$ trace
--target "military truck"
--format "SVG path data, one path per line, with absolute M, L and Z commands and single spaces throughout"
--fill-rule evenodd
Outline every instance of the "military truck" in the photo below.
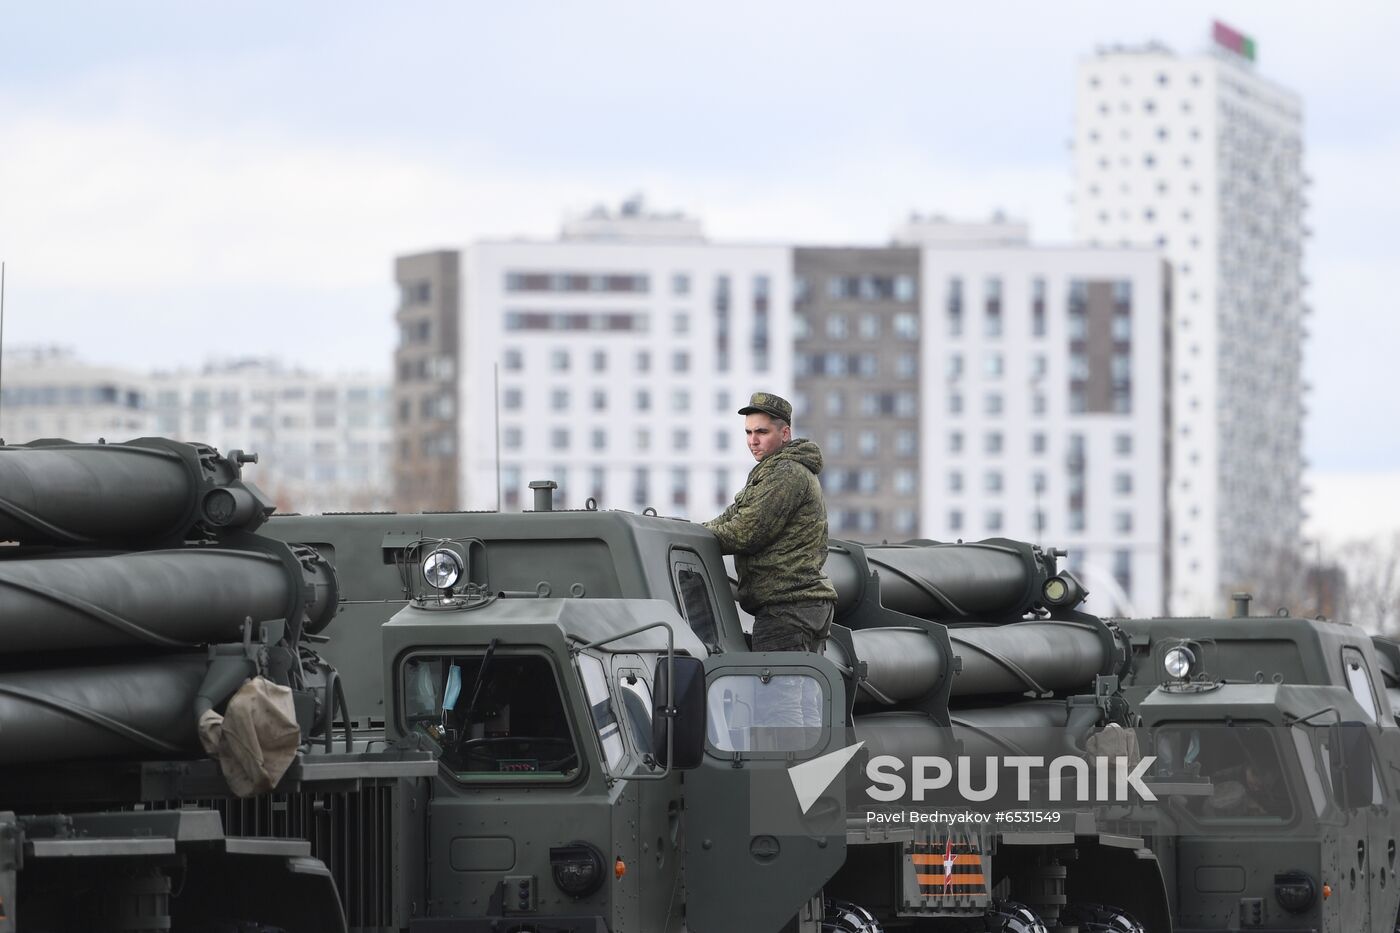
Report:
M 1355 927 L 1396 907 L 1373 896 L 1365 915 L 1340 888 L 1362 816 L 1390 820 L 1393 774 L 1378 768 L 1379 802 L 1358 805 L 1365 756 L 1397 762 L 1378 723 L 1358 742 L 1340 666 L 1322 684 L 1338 725 L 1324 727 L 1302 697 L 1281 689 L 1324 681 L 1318 667 L 1235 708 L 1236 670 L 1215 665 L 1208 620 L 1105 621 L 1076 611 L 1084 590 L 1051 553 L 1024 543 L 866 545 L 833 541 L 827 569 L 839 592 L 838 621 L 827 656 L 751 653 L 714 536 L 690 522 L 610 510 L 555 511 L 543 481 L 531 512 L 276 516 L 229 459 L 201 447 L 146 439 L 125 445 L 0 447 L 0 537 L 22 542 L 0 558 L 0 599 L 12 599 L 7 581 L 47 571 L 31 602 L 5 605 L 21 643 L 62 624 L 72 633 L 29 656 L 6 651 L 0 698 L 28 704 L 0 710 L 0 931 L 18 929 L 713 930 L 1044 929 L 1134 930 Z M 874 824 L 846 804 L 873 756 L 957 749 L 1026 752 L 1040 743 L 1081 752 L 1096 729 L 1145 722 L 1145 749 L 1184 747 L 1156 782 L 1166 806 L 1060 807 L 1060 821 L 954 832 L 938 825 Z M 1217 787 L 1188 754 L 1191 731 L 1239 720 L 1243 709 L 1309 733 L 1319 780 L 1310 784 L 1297 748 L 1287 784 L 1315 811 L 1274 827 L 1198 818 Z M 252 672 L 292 690 L 304 745 L 273 788 L 236 794 L 222 761 L 206 760 L 196 738 L 198 714 L 227 712 L 228 695 Z M 173 579 L 141 562 L 171 550 L 197 561 L 234 550 L 274 555 L 285 572 L 278 603 L 242 573 L 207 564 Z M 844 761 L 846 776 L 799 800 L 797 768 Z M 1172 639 L 1196 651 L 1185 678 L 1154 680 Z M 133 718 L 144 689 L 170 681 L 159 719 Z M 164 640 L 113 643 L 86 630 L 152 630 Z M 1379 863 L 1357 867 L 1356 885 L 1396 885 Z M 226 655 L 243 659 L 218 690 L 202 686 Z M 1281 870 L 1217 852 L 1253 853 L 1264 839 Z M 75 605 L 86 627 L 54 622 L 53 601 Z M 1378 684 L 1376 651 L 1363 640 L 1362 662 Z M 184 463 L 181 479 L 170 474 L 151 450 Z M 1312 850 L 1288 836 L 1290 829 L 1320 835 Z M 4 745 L 11 722 L 23 723 L 22 741 Z M 102 669 L 91 688 L 71 670 Z M 200 627 L 221 612 L 238 623 Z M 53 533 L 80 519 L 99 526 Z M 804 718 L 789 725 L 794 696 Z M 132 625 L 148 615 L 170 626 Z
M 1396 779 L 1400 763 L 1400 735 L 1391 698 L 1400 646 L 1342 622 L 1294 617 L 1284 610 L 1272 615 L 1249 615 L 1250 597 L 1239 594 L 1234 618 L 1120 620 L 1133 645 L 1134 663 L 1122 690 L 1140 716 L 1164 788 L 1185 792 L 1165 797 L 1176 831 L 1150 840 L 1159 862 L 1165 866 L 1176 929 L 1248 929 L 1389 930 L 1396 926 L 1400 892 L 1395 876 L 1400 813 Z

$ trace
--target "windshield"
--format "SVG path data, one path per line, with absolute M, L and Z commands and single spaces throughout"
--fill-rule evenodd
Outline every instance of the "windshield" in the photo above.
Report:
M 1275 732 L 1282 732 L 1263 724 L 1243 724 L 1229 727 L 1213 725 L 1192 726 L 1178 725 L 1157 729 L 1155 744 L 1159 777 L 1209 781 L 1209 793 L 1184 798 L 1184 805 L 1191 815 L 1202 822 L 1244 821 L 1286 823 L 1293 819 L 1295 810 L 1288 774 Z M 1288 750 L 1293 747 L 1292 740 L 1285 736 Z
M 441 763 L 459 782 L 572 780 L 581 766 L 552 666 L 544 656 L 493 653 L 479 655 L 427 654 L 410 657 L 403 666 L 403 692 L 407 728 L 425 737 L 439 750 Z

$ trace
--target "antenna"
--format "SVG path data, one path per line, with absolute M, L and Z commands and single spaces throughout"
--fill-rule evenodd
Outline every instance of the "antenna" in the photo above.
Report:
M 495 434 L 495 476 L 496 498 L 496 511 L 500 513 L 502 502 L 501 474 L 500 405 L 499 376 L 499 363 L 494 363 L 493 369 L 494 418 Z
M 0 260 L 0 410 L 3 406 L 3 370 L 4 348 L 4 305 L 5 283 L 5 263 Z

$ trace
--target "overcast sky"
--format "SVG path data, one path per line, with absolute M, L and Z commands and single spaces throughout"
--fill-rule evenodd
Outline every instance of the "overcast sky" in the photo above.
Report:
M 1260 72 L 1303 95 L 1309 192 L 1311 338 L 1304 355 L 1311 392 L 1305 442 L 1316 492 L 1309 510 L 1329 516 L 1333 534 L 1400 526 L 1400 394 L 1391 378 L 1400 344 L 1394 273 L 1400 215 L 1399 4 L 1167 3 L 749 3 L 469 3 L 11 4 L 0 32 L 0 258 L 8 262 L 6 344 L 68 344 L 89 360 L 141 367 L 195 365 L 214 355 L 273 354 L 323 370 L 389 369 L 394 254 L 462 244 L 478 236 L 553 236 L 563 213 L 642 191 L 654 205 L 699 215 L 713 239 L 879 243 L 911 208 L 979 218 L 998 208 L 1029 219 L 1036 241 L 1069 241 L 1074 64 L 1100 45 L 1161 40 L 1182 54 L 1200 51 L 1217 16 L 1257 39 Z

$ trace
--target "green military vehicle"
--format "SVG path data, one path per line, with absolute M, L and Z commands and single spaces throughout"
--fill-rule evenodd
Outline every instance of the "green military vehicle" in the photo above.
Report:
M 1337 929 L 1396 914 L 1389 834 L 1347 851 L 1362 825 L 1390 826 L 1394 775 L 1385 763 L 1363 807 L 1357 775 L 1368 761 L 1400 762 L 1383 693 L 1368 727 L 1340 668 L 1280 666 L 1245 684 L 1214 652 L 1209 620 L 1109 622 L 1076 611 L 1084 591 L 1051 554 L 1018 541 L 870 546 L 834 541 L 827 569 L 839 592 L 837 624 L 827 656 L 751 653 L 714 536 L 690 522 L 607 510 L 555 511 L 541 482 L 532 512 L 275 516 L 230 459 L 199 447 L 147 439 L 126 445 L 0 447 L 0 537 L 21 542 L 0 557 L 0 606 L 14 625 L 0 684 L 0 931 L 65 929 L 567 931 L 985 929 Z M 1051 747 L 1082 754 L 1095 731 L 1143 723 L 1145 752 L 1183 748 L 1149 781 L 1162 799 L 1035 809 L 1025 821 L 970 828 L 873 820 L 864 799 L 870 762 L 936 751 L 1023 753 Z M 1224 762 L 1207 729 L 1237 722 L 1307 735 L 1317 781 L 1310 781 L 1297 739 L 1287 746 L 1290 817 L 1280 823 L 1205 820 L 1200 808 L 1225 796 L 1190 737 Z M 204 755 L 196 724 L 204 713 L 235 719 L 231 697 L 251 674 L 288 689 L 303 745 L 269 788 L 234 787 L 238 761 Z M 234 551 L 260 554 L 266 581 L 212 562 Z M 1173 640 L 1192 652 L 1184 676 L 1155 676 Z M 1377 651 L 1360 635 L 1362 663 L 1378 685 Z M 184 571 L 152 567 L 175 553 Z M 1321 647 L 1299 641 L 1302 660 Z

